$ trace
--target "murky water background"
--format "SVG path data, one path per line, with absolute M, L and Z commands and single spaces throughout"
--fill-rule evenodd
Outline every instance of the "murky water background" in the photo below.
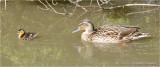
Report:
M 50 11 L 45 11 L 37 8 L 37 5 L 43 6 L 37 2 L 11 2 L 7 2 L 7 10 L 4 10 L 4 3 L 1 4 L 1 47 L 1 66 L 132 66 L 130 65 L 137 66 L 159 66 L 159 40 L 160 36 L 159 32 L 160 14 L 160 9 L 155 9 L 155 7 L 129 7 L 122 9 L 117 9 L 109 11 L 101 12 L 90 12 L 82 15 L 83 10 L 77 8 L 76 15 L 68 16 L 58 15 Z M 144 27 L 140 30 L 143 32 L 150 33 L 152 37 L 130 42 L 125 46 L 121 47 L 120 44 L 92 44 L 84 42 L 81 42 L 80 36 L 82 32 L 80 32 L 73 34 L 71 33 L 78 25 L 82 20 L 87 18 L 93 21 L 96 28 L 102 25 L 108 24 L 119 25 L 131 25 L 140 27 Z M 24 41 L 18 38 L 16 31 L 21 28 L 31 32 L 39 32 L 39 37 L 31 41 Z M 134 12 L 137 12 L 145 10 L 152 10 L 145 12 L 131 14 Z M 160 4 L 160 2 L 156 2 L 156 4 Z M 62 7 L 54 7 L 59 9 Z

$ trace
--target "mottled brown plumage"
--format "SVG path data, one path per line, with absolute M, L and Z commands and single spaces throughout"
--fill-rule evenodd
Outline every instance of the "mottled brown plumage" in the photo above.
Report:
M 86 31 L 82 33 L 81 38 L 82 40 L 91 42 L 102 43 L 117 43 L 128 42 L 132 40 L 136 40 L 143 37 L 146 37 L 151 36 L 147 33 L 142 33 L 137 30 L 141 28 L 132 26 L 118 25 L 105 25 L 98 27 L 100 28 L 94 29 L 94 26 L 90 20 L 85 20 L 83 21 L 81 22 L 83 23 L 80 23 L 77 29 L 72 32 L 72 33 L 76 32 L 80 30 L 84 30 Z
M 26 40 L 31 40 L 37 36 L 38 34 L 39 33 L 31 32 L 26 32 L 22 29 L 19 29 L 17 35 L 18 33 L 18 37 L 21 39 Z

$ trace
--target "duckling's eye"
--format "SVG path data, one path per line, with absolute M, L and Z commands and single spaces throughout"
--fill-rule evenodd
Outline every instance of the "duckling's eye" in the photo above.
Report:
M 19 34 L 25 33 L 22 31 L 18 31 Z
M 20 32 L 24 32 L 22 29 Z

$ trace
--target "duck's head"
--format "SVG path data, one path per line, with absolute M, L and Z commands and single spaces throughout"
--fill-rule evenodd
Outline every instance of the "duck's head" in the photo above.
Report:
M 25 35 L 25 31 L 23 29 L 19 29 L 17 34 L 20 35 L 18 37 L 20 38 L 24 33 Z
M 71 32 L 73 33 L 78 32 L 78 31 L 83 30 L 88 33 L 92 33 L 94 30 L 94 26 L 92 22 L 93 21 L 91 21 L 87 19 L 83 20 L 79 25 L 78 28 Z

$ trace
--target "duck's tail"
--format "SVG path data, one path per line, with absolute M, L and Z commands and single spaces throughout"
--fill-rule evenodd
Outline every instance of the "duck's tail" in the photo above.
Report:
M 151 35 L 148 33 L 141 33 L 141 35 L 133 37 L 132 40 L 135 40 L 146 37 L 150 37 Z
M 36 34 L 32 37 L 38 37 L 36 36 L 40 33 L 34 33 Z

